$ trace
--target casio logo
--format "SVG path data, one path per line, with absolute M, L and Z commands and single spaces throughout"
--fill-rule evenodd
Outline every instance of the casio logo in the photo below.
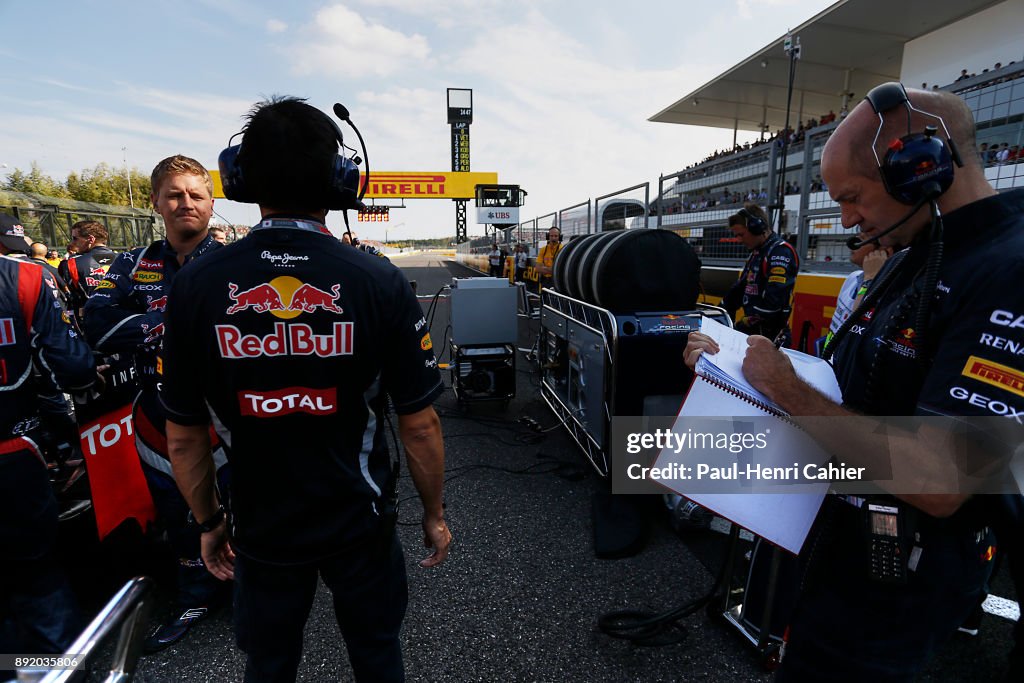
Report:
M 994 310 L 990 317 L 990 322 L 1000 326 L 1018 329 L 1024 329 L 1024 315 L 1016 315 L 1008 311 L 1002 310 Z

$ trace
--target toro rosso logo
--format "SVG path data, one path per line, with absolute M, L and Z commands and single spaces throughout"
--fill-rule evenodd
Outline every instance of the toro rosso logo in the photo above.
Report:
M 302 313 L 311 313 L 319 309 L 342 315 L 343 309 L 336 303 L 340 297 L 340 284 L 334 284 L 328 292 L 289 276 L 280 276 L 267 283 L 262 283 L 240 292 L 236 283 L 228 283 L 228 297 L 234 303 L 225 311 L 229 316 L 250 309 L 259 313 L 269 312 L 276 317 L 284 319 L 294 318 Z

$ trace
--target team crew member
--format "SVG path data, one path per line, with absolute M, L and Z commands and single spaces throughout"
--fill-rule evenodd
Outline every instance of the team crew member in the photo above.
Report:
M 91 349 L 70 325 L 69 318 L 56 295 L 56 283 L 42 267 L 27 260 L 10 258 L 9 253 L 25 251 L 23 227 L 12 217 L 0 214 L 0 405 L 0 546 L 3 550 L 3 560 L 0 564 L 0 624 L 16 627 L 0 629 L 0 653 L 62 653 L 71 644 L 80 625 L 69 584 L 57 564 L 54 551 L 57 534 L 58 511 L 45 463 L 36 442 L 41 421 L 33 366 L 45 373 L 50 381 L 68 392 L 83 391 L 93 384 L 96 377 Z M 13 672 L 0 671 L 0 678 L 13 677 Z
M 502 271 L 502 253 L 499 249 L 497 243 L 494 243 L 491 250 L 488 255 L 489 273 L 491 277 L 501 277 Z
M 551 287 L 553 280 L 553 271 L 555 260 L 562 247 L 561 238 L 561 232 L 559 228 L 552 225 L 548 232 L 547 239 L 547 243 L 539 250 L 536 262 L 536 267 L 540 276 L 539 283 L 541 287 L 546 288 Z
M 738 279 L 723 299 L 722 305 L 733 315 L 742 307 L 743 316 L 736 325 L 736 329 L 748 334 L 762 335 L 788 346 L 791 338 L 788 320 L 792 310 L 792 300 L 800 260 L 791 245 L 770 229 L 765 212 L 754 203 L 749 202 L 728 220 L 733 235 L 751 252 Z
M 51 275 L 57 284 L 58 288 L 62 295 L 66 295 L 67 289 L 67 284 L 60 275 L 57 267 L 53 265 L 47 260 L 48 250 L 46 245 L 41 242 L 34 242 L 30 245 L 28 256 L 31 261 L 40 265 Z
M 175 484 L 167 449 L 163 410 L 156 394 L 159 382 L 157 352 L 164 331 L 164 312 L 172 281 L 185 266 L 221 245 L 208 235 L 208 224 L 213 211 L 212 181 L 206 169 L 195 160 L 179 155 L 162 160 L 152 172 L 152 203 L 166 224 L 166 239 L 120 254 L 85 306 L 84 329 L 97 354 L 127 353 L 134 356 L 140 391 L 132 411 L 136 444 L 161 525 L 165 527 L 179 562 L 177 608 L 171 621 L 155 631 L 143 644 L 149 653 L 171 644 L 183 637 L 194 623 L 205 616 L 221 585 L 202 566 L 198 529 L 187 524 L 188 509 Z M 227 464 L 222 450 L 216 451 L 220 466 Z M 219 474 L 224 480 L 226 469 Z
M 751 336 L 743 369 L 746 380 L 794 416 L 925 415 L 992 417 L 985 423 L 985 455 L 1003 430 L 1016 430 L 1024 363 L 1012 350 L 1024 347 L 1024 311 L 1015 284 L 1024 277 L 1024 190 L 996 195 L 973 153 L 954 169 L 956 156 L 945 141 L 950 135 L 959 150 L 975 150 L 973 117 L 967 106 L 952 94 L 911 90 L 908 97 L 899 83 L 878 86 L 838 127 L 823 150 L 821 174 L 840 207 L 842 224 L 899 251 L 888 260 L 859 307 L 834 337 L 834 365 L 846 404 L 834 405 L 796 377 L 788 360 L 766 339 Z M 808 564 L 778 678 L 785 681 L 911 681 L 976 605 L 991 569 L 994 542 L 987 497 L 972 497 L 951 480 L 915 496 L 898 491 L 874 500 L 829 496 L 805 546 Z M 891 463 L 918 474 L 920 482 L 939 481 L 978 446 L 930 423 L 905 438 Z M 819 443 L 848 463 L 870 462 L 887 446 L 861 420 L 800 421 Z M 702 334 L 691 334 L 686 351 L 688 364 L 718 347 Z M 944 219 L 944 231 L 932 220 L 928 205 L 933 198 Z M 896 540 L 881 544 L 868 542 L 893 530 Z M 926 286 L 928 309 L 921 309 L 919 291 Z M 1020 444 L 1019 430 L 1003 443 Z M 899 543 L 899 555 L 885 549 Z M 935 247 L 943 234 L 944 251 Z
M 209 234 L 213 239 L 221 244 L 227 244 L 226 231 L 221 227 L 218 226 L 209 228 Z
M 238 646 L 247 653 L 245 681 L 294 681 L 302 650 L 303 632 L 320 576 L 333 594 L 336 615 L 357 681 L 403 681 L 399 633 L 407 602 L 406 564 L 394 528 L 395 475 L 385 439 L 387 395 L 394 404 L 412 478 L 422 500 L 424 542 L 434 552 L 419 565 L 436 566 L 445 560 L 451 540 L 442 505 L 444 454 L 440 423 L 431 403 L 443 390 L 426 322 L 405 276 L 394 266 L 336 241 L 324 225 L 327 209 L 353 207 L 358 176 L 354 163 L 337 155 L 340 131 L 330 118 L 298 99 L 284 98 L 258 104 L 250 115 L 239 147 L 222 152 L 221 172 L 229 199 L 237 186 L 232 176 L 244 178 L 244 195 L 258 201 L 263 219 L 243 240 L 191 266 L 175 281 L 168 310 L 162 398 L 168 413 L 168 436 L 176 477 L 196 519 L 203 523 L 203 553 L 208 568 L 219 577 L 236 579 L 235 627 Z M 230 525 L 226 522 L 214 488 L 207 425 L 212 420 L 228 447 L 232 469 Z
M 77 248 L 77 254 L 62 262 L 58 267 L 61 277 L 67 284 L 70 295 L 70 305 L 80 319 L 86 301 L 103 279 L 118 255 L 107 247 L 108 234 L 106 229 L 101 223 L 94 221 L 80 221 L 73 225 L 71 231 L 72 242 Z
M 891 249 L 878 247 L 877 243 L 872 242 L 858 246 L 850 253 L 850 261 L 860 268 L 848 276 L 840 288 L 828 333 L 825 339 L 826 345 L 857 307 L 887 259 L 891 254 Z M 865 240 L 865 236 L 861 234 L 858 239 Z

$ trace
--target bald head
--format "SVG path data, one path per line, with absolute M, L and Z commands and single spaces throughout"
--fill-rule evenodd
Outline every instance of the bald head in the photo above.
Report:
M 939 130 L 937 136 L 945 140 L 946 134 L 934 116 L 941 117 L 958 150 L 963 153 L 964 170 L 983 172 L 976 153 L 975 126 L 972 113 L 964 101 L 950 93 L 907 88 L 907 93 L 913 107 L 921 111 L 911 113 L 908 132 L 907 109 L 902 105 L 883 114 L 884 121 L 876 149 L 879 159 L 883 158 L 888 143 L 911 133 L 921 133 L 926 125 L 936 125 Z M 849 170 L 869 178 L 878 177 L 878 166 L 871 147 L 880 120 L 869 102 L 864 99 L 841 123 L 827 142 L 823 156 L 823 166 L 827 157 L 832 163 L 845 165 Z M 926 112 L 933 116 L 926 116 L 920 112 Z
M 39 242 L 35 242 L 31 244 L 29 252 L 30 257 L 36 259 L 45 259 L 48 251 L 47 246 L 43 243 Z

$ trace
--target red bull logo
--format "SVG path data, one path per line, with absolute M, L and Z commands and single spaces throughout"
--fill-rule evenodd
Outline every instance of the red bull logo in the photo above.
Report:
M 225 312 L 230 315 L 249 309 L 259 313 L 269 312 L 276 317 L 284 319 L 291 319 L 303 313 L 311 313 L 319 309 L 339 314 L 345 311 L 336 303 L 340 297 L 340 284 L 334 284 L 328 292 L 290 276 L 280 276 L 267 283 L 262 283 L 240 292 L 236 283 L 228 283 L 228 296 L 233 303 Z
M 146 335 L 144 342 L 149 343 L 153 342 L 160 338 L 164 332 L 164 323 L 161 322 L 151 328 L 147 325 L 142 325 L 142 330 Z
M 162 312 L 165 310 L 167 303 L 167 295 L 157 298 L 151 296 L 147 296 L 147 312 L 158 311 Z
M 352 355 L 354 324 L 350 322 L 335 322 L 330 332 L 325 334 L 315 334 L 311 326 L 306 324 L 297 324 L 275 323 L 273 332 L 264 336 L 243 333 L 239 328 L 233 325 L 216 325 L 215 330 L 220 354 L 223 358 L 230 359 L 288 356 L 317 356 L 323 358 L 345 355 Z

